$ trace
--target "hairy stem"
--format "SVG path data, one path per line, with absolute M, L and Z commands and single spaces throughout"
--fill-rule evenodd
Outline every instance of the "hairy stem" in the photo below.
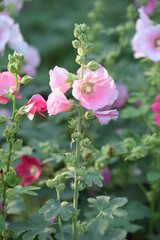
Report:
M 59 226 L 61 234 L 62 240 L 64 240 L 64 235 L 63 230 L 62 223 L 60 215 L 58 215 L 58 218 Z M 57 192 L 57 198 L 60 202 L 60 194 L 58 190 L 56 190 Z
M 9 151 L 8 158 L 6 168 L 6 174 L 9 170 L 11 161 L 12 153 L 13 141 L 11 138 L 8 143 L 9 144 L 8 153 Z M 6 210 L 7 212 L 6 205 L 6 199 L 7 201 L 6 197 L 7 189 L 7 185 L 4 181 L 3 197 L 4 213 L 3 212 L 4 220 L 6 220 Z M 11 122 L 14 122 L 16 107 L 16 95 L 14 95 L 13 98 L 13 108 Z M 18 78 L 16 73 L 16 90 L 18 86 Z M 4 237 L 2 238 L 6 239 L 8 238 L 5 238 L 6 233 L 4 233 Z
M 73 217 L 73 234 L 74 238 L 72 239 L 76 240 L 78 239 L 77 226 L 77 220 L 78 204 L 78 194 L 79 196 L 78 189 L 78 177 L 76 173 L 76 169 L 79 167 L 80 155 L 80 143 L 78 139 L 76 142 L 76 155 L 75 166 L 75 170 L 74 187 L 74 191 L 73 206 L 76 212 Z M 82 115 L 82 108 L 80 105 L 78 108 L 78 132 L 82 133 L 81 132 L 81 128 L 82 122 L 81 123 Z M 84 65 L 82 63 L 81 68 L 81 78 L 83 78 L 84 69 Z

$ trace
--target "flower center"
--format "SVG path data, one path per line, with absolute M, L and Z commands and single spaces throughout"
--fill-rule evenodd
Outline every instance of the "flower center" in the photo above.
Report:
M 86 94 L 91 94 L 93 91 L 93 83 L 87 82 L 88 83 L 84 83 L 82 87 L 82 91 Z
M 159 50 L 160 48 L 160 38 L 156 39 L 156 46 Z
M 37 172 L 37 167 L 36 166 L 32 166 L 31 170 L 30 168 L 30 173 L 34 176 Z

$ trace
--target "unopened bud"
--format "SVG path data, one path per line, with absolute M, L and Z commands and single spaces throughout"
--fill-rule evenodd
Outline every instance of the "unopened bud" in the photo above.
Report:
M 87 64 L 87 68 L 92 71 L 93 71 L 97 70 L 99 66 L 98 63 L 94 62 L 96 61 L 91 61 Z
M 31 76 L 27 75 L 26 75 L 22 78 L 21 83 L 25 85 L 30 84 L 32 83 L 33 79 Z
M 4 175 L 4 179 L 7 184 L 12 187 L 14 187 L 16 185 L 17 181 L 17 175 L 16 171 L 12 168 Z
M 82 45 L 81 44 L 79 40 L 73 40 L 72 43 L 73 47 L 77 49 L 78 48 Z
M 3 115 L 1 115 L 0 118 L 0 124 L 2 124 L 6 122 L 7 121 L 7 117 Z

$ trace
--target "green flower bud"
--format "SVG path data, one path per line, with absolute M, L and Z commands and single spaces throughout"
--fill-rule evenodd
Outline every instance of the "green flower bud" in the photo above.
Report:
M 56 179 L 48 179 L 46 182 L 47 187 L 52 189 L 52 188 L 56 187 L 57 183 L 55 180 Z
M 65 191 L 66 187 L 67 186 L 63 183 L 59 183 L 56 187 L 57 191 L 59 191 L 61 193 Z
M 7 184 L 9 186 L 14 187 L 16 185 L 17 181 L 17 175 L 16 171 L 12 168 L 10 168 L 10 170 L 5 174 L 4 175 L 4 180 Z
M 82 45 L 81 44 L 79 40 L 73 40 L 72 43 L 73 47 L 77 49 L 78 48 Z
M 84 52 L 83 48 L 78 48 L 78 50 L 77 51 L 80 56 L 81 56 L 85 53 Z
M 80 38 L 79 37 L 81 33 L 81 30 L 79 26 L 80 25 L 75 24 L 74 35 L 76 38 Z
M 17 150 L 21 150 L 23 144 L 23 140 L 21 139 L 17 139 L 15 143 L 13 145 L 13 149 L 19 151 Z
M 73 82 L 77 79 L 77 76 L 74 74 L 70 73 L 67 74 L 68 77 L 65 82 L 71 84 L 72 86 Z
M 82 55 L 82 56 L 77 55 L 76 60 L 76 62 L 80 65 L 85 63 L 85 56 Z
M 88 120 L 92 120 L 96 118 L 93 112 L 91 111 L 87 111 L 85 114 L 85 119 Z
M 91 61 L 87 64 L 87 68 L 92 71 L 96 71 L 97 70 L 99 66 L 98 63 L 94 62 L 96 61 Z
M 81 31 L 85 33 L 88 32 L 89 28 L 85 23 L 81 24 L 80 25 Z
M 88 53 L 92 51 L 94 47 L 94 44 L 93 44 L 89 42 L 85 44 L 84 47 L 85 52 Z
M 56 180 L 58 184 L 64 182 L 65 178 L 65 176 L 61 174 L 57 174 L 59 175 L 56 175 L 55 180 Z
M 80 33 L 79 40 L 82 42 L 87 42 L 88 41 L 88 37 L 83 33 L 81 35 Z
M 22 78 L 21 83 L 25 85 L 30 84 L 32 83 L 33 79 L 31 76 L 27 75 L 26 75 Z
M 6 123 L 7 119 L 7 117 L 3 115 L 1 115 L 0 118 L 0 124 Z

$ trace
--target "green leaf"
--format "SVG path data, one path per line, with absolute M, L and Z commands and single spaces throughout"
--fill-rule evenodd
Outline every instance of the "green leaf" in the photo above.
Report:
M 149 218 L 150 216 L 150 209 L 141 203 L 142 202 L 135 201 L 128 203 L 125 209 L 128 213 L 127 217 L 125 218 L 119 219 L 115 219 L 114 223 L 113 223 L 115 227 L 121 228 L 129 232 L 133 233 L 143 228 L 143 227 L 138 224 L 134 223 L 136 220 L 140 220 L 145 218 Z M 135 209 L 139 209 L 142 211 L 135 211 Z
M 113 220 L 114 218 L 114 216 L 120 217 L 124 217 L 127 216 L 127 212 L 121 209 L 118 208 L 121 207 L 127 203 L 127 199 L 125 198 L 115 198 L 111 200 L 110 201 L 110 197 L 106 196 L 99 196 L 95 198 L 89 198 L 88 201 L 90 203 L 90 207 L 95 208 L 100 212 L 101 212 L 103 219 L 110 220 L 108 219 Z
M 102 182 L 103 178 L 100 173 L 95 171 L 96 170 L 92 171 L 94 170 L 89 170 L 84 176 L 83 175 L 81 179 L 83 182 L 84 180 L 86 184 L 90 187 L 92 187 L 93 183 L 94 183 L 100 187 L 104 186 L 103 185 Z
M 148 104 L 144 105 L 139 108 L 137 108 L 133 106 L 129 106 L 123 109 L 121 112 L 120 116 L 125 119 L 131 119 L 136 118 L 138 117 L 146 114 L 150 108 Z
M 153 169 L 152 170 L 148 172 L 147 177 L 148 181 L 153 182 L 154 182 L 160 179 L 160 170 L 157 166 L 157 168 Z
M 47 222 L 45 221 L 43 216 L 38 214 L 33 214 L 31 215 L 30 216 L 30 222 L 14 222 L 9 225 L 8 229 L 16 234 L 14 235 L 17 236 L 18 236 L 22 234 L 23 232 L 23 240 L 33 240 L 37 235 L 39 239 L 40 240 L 47 240 L 50 236 L 51 234 L 56 232 L 55 228 L 53 228 L 53 224 L 51 222 Z
M 19 185 L 18 185 L 14 188 L 13 193 L 18 195 L 25 194 L 33 196 L 37 196 L 37 193 L 33 191 L 41 189 L 39 188 L 41 187 L 31 186 L 23 187 Z
M 60 215 L 63 221 L 68 221 L 72 216 L 75 211 L 74 210 L 72 204 L 68 203 L 69 202 L 64 202 L 60 203 L 60 202 L 57 198 L 57 200 L 52 199 L 52 200 L 47 201 L 43 207 L 39 210 L 39 213 L 44 214 L 45 212 L 45 219 L 46 221 L 50 221 L 51 219 Z
M 4 231 L 5 229 L 5 221 L 2 217 L 1 215 L 0 218 L 0 231 Z
M 19 214 L 23 211 L 25 210 L 25 206 L 24 201 L 22 197 L 18 196 L 19 197 L 16 197 L 10 201 L 9 201 L 7 213 L 10 214 Z
M 126 238 L 127 232 L 121 229 L 112 229 L 109 231 L 107 231 L 106 235 L 105 233 L 105 238 L 109 240 L 125 240 Z

